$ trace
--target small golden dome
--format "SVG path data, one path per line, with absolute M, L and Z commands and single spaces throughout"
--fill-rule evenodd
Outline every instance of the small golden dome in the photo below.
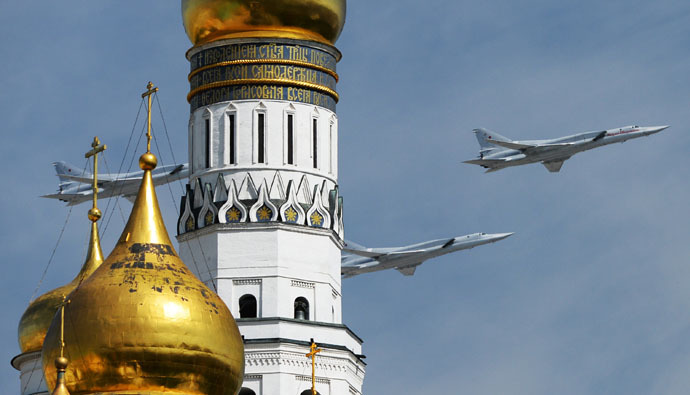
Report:
M 182 0 L 182 13 L 185 29 L 193 44 L 197 45 L 225 38 L 267 37 L 288 38 L 316 41 L 332 45 L 336 42 L 344 26 L 346 13 L 346 0 Z
M 21 318 L 18 329 L 19 345 L 22 353 L 37 351 L 41 350 L 46 333 L 56 312 L 63 301 L 63 297 L 68 296 L 80 283 L 94 272 L 103 261 L 103 255 L 100 244 L 96 221 L 92 222 L 90 241 L 86 260 L 77 276 L 70 283 L 48 292 L 36 299 L 31 303 Z
M 128 222 L 113 251 L 99 268 L 72 293 L 64 312 L 64 354 L 71 361 L 64 378 L 72 394 L 199 394 L 210 395 L 233 394 L 239 390 L 244 376 L 244 353 L 243 342 L 233 317 L 224 302 L 191 273 L 175 252 L 162 220 L 150 170 L 146 170 Z M 56 385 L 56 369 L 51 363 L 60 353 L 59 341 L 60 321 L 58 317 L 52 323 L 45 340 L 42 358 L 46 383 L 50 389 Z

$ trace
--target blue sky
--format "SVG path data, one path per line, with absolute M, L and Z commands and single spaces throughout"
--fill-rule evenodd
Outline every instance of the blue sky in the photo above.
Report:
M 347 238 L 372 246 L 391 246 L 475 232 L 517 232 L 506 241 L 429 261 L 411 278 L 392 271 L 357 277 L 343 282 L 344 320 L 363 340 L 368 365 L 365 393 L 578 394 L 685 394 L 690 383 L 690 224 L 690 140 L 688 136 L 690 93 L 690 4 L 686 1 L 446 1 L 350 1 L 345 29 L 337 45 L 344 55 L 339 65 L 340 183 L 344 197 Z M 0 158 L 5 174 L 5 193 L 0 195 L 4 228 L 0 242 L 4 268 L 0 286 L 5 318 L 0 326 L 0 393 L 18 393 L 18 374 L 8 363 L 17 352 L 16 325 L 37 286 L 69 211 L 61 203 L 37 197 L 57 189 L 51 162 L 64 159 L 80 165 L 94 135 L 110 146 L 105 159 L 113 172 L 121 162 L 146 82 L 152 79 L 161 89 L 159 96 L 177 161 L 186 159 L 188 64 L 183 55 L 190 45 L 182 29 L 179 4 L 171 1 L 128 2 L 71 0 L 58 2 L 4 2 L 0 20 L 0 117 L 4 136 Z M 488 173 L 460 161 L 476 156 L 478 147 L 471 130 L 483 126 L 515 139 L 546 138 L 631 124 L 673 126 L 659 135 L 580 154 L 567 161 L 559 174 L 548 173 L 540 164 Z M 75 207 L 38 294 L 70 281 L 83 261 L 88 229 L 85 205 Z M 173 184 L 174 201 L 166 187 L 157 190 L 172 234 L 181 187 Z M 118 209 L 102 238 L 107 255 L 123 225 Z M 160 139 L 165 137 L 161 123 L 153 125 Z M 170 163 L 169 150 L 163 149 L 163 161 Z M 126 216 L 130 203 L 119 202 Z

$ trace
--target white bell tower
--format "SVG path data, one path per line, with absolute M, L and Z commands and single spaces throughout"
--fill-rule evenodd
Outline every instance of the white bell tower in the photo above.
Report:
M 242 37 L 218 40 L 195 46 L 187 54 L 191 67 L 189 146 L 190 178 L 186 195 L 182 199 L 178 230 L 181 257 L 209 287 L 214 287 L 233 313 L 244 339 L 246 367 L 242 395 L 311 394 L 312 366 L 308 354 L 313 340 L 322 351 L 315 358 L 316 389 L 320 395 L 361 394 L 365 370 L 361 348 L 362 340 L 342 323 L 340 251 L 343 245 L 342 200 L 338 192 L 338 119 L 335 112 L 337 75 L 336 64 L 342 55 L 334 46 L 314 41 L 288 38 Z

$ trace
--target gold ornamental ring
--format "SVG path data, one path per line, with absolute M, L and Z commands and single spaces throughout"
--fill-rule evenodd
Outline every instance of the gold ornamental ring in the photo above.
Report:
M 189 92 L 187 96 L 187 101 L 191 102 L 192 97 L 203 91 L 215 88 L 249 84 L 247 85 L 269 84 L 291 86 L 314 90 L 330 96 L 334 98 L 337 103 L 339 100 L 339 95 L 333 90 L 327 87 L 321 85 L 304 82 L 295 81 L 287 79 L 239 79 L 237 80 L 223 81 L 210 83 L 199 87 Z
M 193 76 L 203 71 L 211 68 L 235 65 L 258 64 L 277 64 L 295 66 L 309 68 L 326 73 L 334 77 L 337 83 L 339 80 L 339 75 L 334 71 L 325 67 L 302 61 L 278 59 L 242 59 L 238 60 L 226 61 L 203 66 L 194 70 L 188 75 L 188 81 L 190 81 Z

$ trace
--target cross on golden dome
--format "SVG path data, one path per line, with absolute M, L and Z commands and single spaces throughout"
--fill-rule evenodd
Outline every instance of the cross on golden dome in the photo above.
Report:
M 311 352 L 306 354 L 306 357 L 311 358 L 312 370 L 312 385 L 311 389 L 312 395 L 316 395 L 317 393 L 315 389 L 315 362 L 316 354 L 323 351 L 322 349 L 318 348 L 314 341 L 312 339 L 312 343 L 310 347 Z
M 93 205 L 91 210 L 89 210 L 88 216 L 91 221 L 94 222 L 98 221 L 101 217 L 101 211 L 97 208 L 98 186 L 98 154 L 103 151 L 107 149 L 107 146 L 101 143 L 98 137 L 96 136 L 93 141 L 91 145 L 92 149 L 84 154 L 86 158 L 94 157 L 93 172 Z

